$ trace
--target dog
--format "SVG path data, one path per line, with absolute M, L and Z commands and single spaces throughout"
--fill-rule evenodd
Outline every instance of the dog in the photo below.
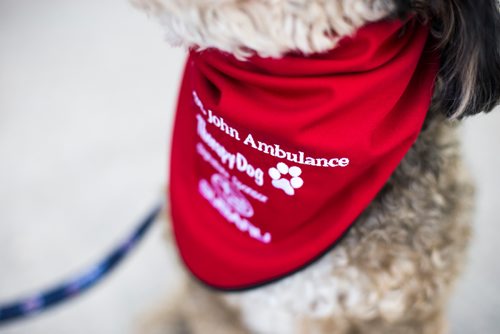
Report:
M 474 198 L 474 187 L 462 162 L 457 129 L 461 120 L 476 114 L 493 110 L 500 100 L 500 24 L 499 3 L 494 0 L 200 0 L 133 0 L 135 5 L 158 19 L 166 27 L 167 39 L 172 45 L 184 47 L 197 55 L 209 50 L 218 50 L 242 62 L 253 57 L 279 59 L 290 53 L 306 58 L 328 53 L 339 46 L 344 38 L 354 38 L 364 27 L 386 21 L 405 22 L 411 20 L 427 26 L 439 56 L 430 104 L 426 107 L 422 126 L 416 139 L 407 150 L 388 179 L 335 245 L 302 270 L 276 280 L 267 280 L 264 285 L 243 291 L 219 291 L 207 287 L 191 276 L 186 279 L 186 287 L 164 317 L 160 330 L 165 333 L 283 333 L 290 334 L 313 333 L 447 333 L 446 306 L 456 280 L 464 266 L 470 233 Z M 208 109 L 195 93 L 194 102 L 203 113 Z M 293 192 L 291 182 L 281 186 L 284 192 Z M 203 122 L 215 123 L 215 116 L 211 114 Z M 217 125 L 222 128 L 223 118 L 219 116 Z M 216 272 L 225 268 L 212 268 Z

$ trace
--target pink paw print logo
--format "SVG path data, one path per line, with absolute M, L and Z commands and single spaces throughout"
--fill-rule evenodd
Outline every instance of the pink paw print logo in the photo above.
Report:
M 282 162 L 279 162 L 276 167 L 270 168 L 268 172 L 270 177 L 272 178 L 272 184 L 275 188 L 283 190 L 287 195 L 292 196 L 295 194 L 295 190 L 300 188 L 303 186 L 304 182 L 300 175 L 302 174 L 302 170 L 296 166 L 292 166 L 290 167 L 286 164 Z M 284 178 L 289 174 L 290 178 Z

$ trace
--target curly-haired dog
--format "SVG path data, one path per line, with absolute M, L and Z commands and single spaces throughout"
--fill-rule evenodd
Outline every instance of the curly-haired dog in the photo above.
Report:
M 440 333 L 446 332 L 445 307 L 453 285 L 463 265 L 470 232 L 470 223 L 474 191 L 462 163 L 456 129 L 460 120 L 471 115 L 492 110 L 500 98 L 500 24 L 499 5 L 495 0 L 180 0 L 135 0 L 135 4 L 162 20 L 171 44 L 184 46 L 203 55 L 203 50 L 215 49 L 230 54 L 243 63 L 253 56 L 278 59 L 288 54 L 315 57 L 338 47 L 346 36 L 356 37 L 361 28 L 377 22 L 412 20 L 429 27 L 435 49 L 439 50 L 439 62 L 431 102 L 426 108 L 421 131 L 387 181 L 336 246 L 306 268 L 289 276 L 249 291 L 239 292 L 221 292 L 208 289 L 196 280 L 188 279 L 187 287 L 170 313 L 164 332 L 171 333 Z M 201 124 L 212 123 L 234 137 L 239 134 L 221 119 L 211 114 Z M 199 148 L 198 153 L 223 174 L 223 167 L 210 159 L 209 149 Z M 279 186 L 290 196 L 303 182 L 297 179 L 293 188 L 290 182 Z M 194 93 L 194 103 L 205 114 L 207 108 Z M 240 230 L 249 232 L 253 227 L 245 226 Z M 214 195 L 204 188 L 207 199 Z M 211 268 L 215 273 L 226 268 Z M 270 170 L 271 179 L 278 170 Z M 261 241 L 269 242 L 260 234 Z M 217 82 L 211 84 L 217 90 Z

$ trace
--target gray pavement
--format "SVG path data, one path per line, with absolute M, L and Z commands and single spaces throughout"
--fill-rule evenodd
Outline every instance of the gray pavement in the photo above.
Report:
M 0 0 L 0 301 L 8 300 L 26 292 L 33 292 L 97 260 L 115 243 L 127 234 L 141 216 L 160 195 L 166 182 L 168 146 L 172 113 L 185 52 L 167 46 L 158 27 L 122 0 L 99 1 L 35 0 Z M 157 224 L 134 254 L 110 277 L 90 293 L 45 315 L 0 328 L 1 334 L 90 333 L 135 333 L 144 314 L 150 307 L 162 304 L 175 289 L 178 279 L 172 257 L 162 240 L 162 228 Z M 500 177 L 497 173 L 500 169 L 500 110 L 493 114 L 469 119 L 464 126 L 464 149 L 479 189 L 475 236 L 467 270 L 459 285 L 450 311 L 452 334 L 497 333 L 500 322 L 500 265 L 499 252 Z

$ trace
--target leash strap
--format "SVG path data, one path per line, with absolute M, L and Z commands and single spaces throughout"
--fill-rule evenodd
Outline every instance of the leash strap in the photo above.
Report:
M 135 247 L 144 236 L 159 214 L 162 208 L 163 204 L 158 204 L 147 215 L 129 237 L 119 244 L 101 261 L 80 274 L 66 280 L 54 287 L 28 297 L 5 304 L 0 304 L 0 325 L 13 320 L 26 317 L 36 313 L 40 313 L 54 306 L 79 295 L 99 282 L 113 270 Z

